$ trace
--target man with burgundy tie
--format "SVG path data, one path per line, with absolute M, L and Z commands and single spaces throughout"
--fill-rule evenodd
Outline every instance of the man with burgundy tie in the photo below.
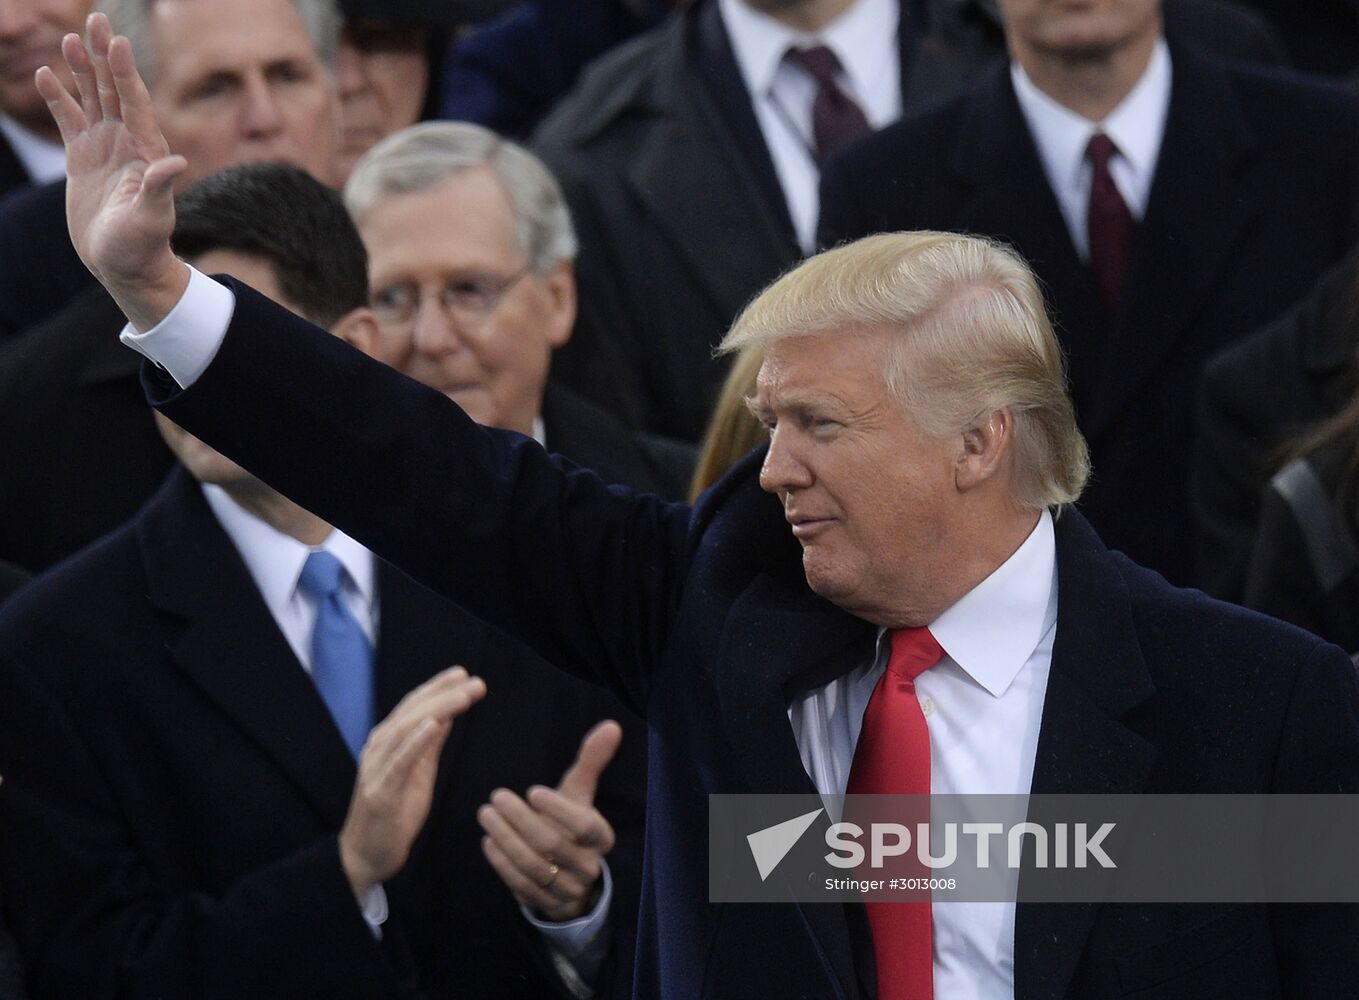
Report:
M 1345 653 L 1284 624 L 1179 589 L 1106 548 L 1073 506 L 1090 468 L 1064 385 L 1062 357 L 1033 274 L 1014 253 L 981 239 L 938 233 L 887 234 L 816 256 L 770 286 L 738 318 L 723 347 L 764 349 L 753 409 L 770 430 L 770 444 L 742 460 L 691 509 L 607 484 L 520 435 L 477 425 L 449 398 L 380 365 L 233 280 L 212 281 L 172 255 L 172 186 L 183 160 L 169 154 L 124 42 L 95 38 L 92 61 L 72 37 L 63 52 L 78 68 L 79 102 L 45 69 L 37 78 L 69 147 L 71 229 L 78 249 L 130 319 L 122 340 L 147 357 L 143 384 L 157 409 L 421 580 L 528 642 L 552 664 L 610 688 L 646 715 L 650 729 L 647 834 L 634 991 L 641 999 L 779 997 L 906 1000 L 1156 997 L 1160 1000 L 1318 1000 L 1359 991 L 1359 906 L 948 904 L 896 915 L 849 904 L 722 904 L 708 901 L 708 796 L 721 793 L 913 792 L 992 792 L 1072 793 L 1359 792 L 1359 686 Z M 398 781 L 373 788 L 402 801 Z
M 1302 296 L 1359 236 L 1359 106 L 1353 95 L 1313 82 L 1216 62 L 1177 38 L 1164 38 L 1160 0 L 1095 0 L 1078 4 L 1041 0 L 1000 0 L 1011 61 L 982 77 L 974 88 L 939 108 L 913 115 L 845 150 L 823 170 L 820 233 L 823 246 L 883 230 L 934 229 L 990 235 L 1014 245 L 1031 263 L 1043 283 L 1068 360 L 1078 419 L 1093 453 L 1094 475 L 1080 507 L 1107 543 L 1183 586 L 1195 581 L 1188 484 L 1195 393 L 1204 361 L 1218 349 L 1269 321 Z

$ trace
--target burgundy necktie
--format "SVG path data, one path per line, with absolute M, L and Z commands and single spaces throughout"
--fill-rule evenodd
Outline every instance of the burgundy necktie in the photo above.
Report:
M 812 110 L 814 152 L 819 163 L 837 146 L 869 132 L 871 128 L 862 110 L 838 85 L 835 78 L 841 63 L 826 45 L 803 49 L 790 48 L 787 55 L 801 65 L 815 81 L 817 88 Z
M 1093 167 L 1087 219 L 1091 266 L 1102 302 L 1109 313 L 1116 312 L 1119 300 L 1135 223 L 1129 210 L 1114 182 L 1109 170 L 1110 160 L 1118 150 L 1110 138 L 1102 133 L 1097 133 L 1089 140 L 1086 155 Z
M 886 670 L 874 690 L 866 708 L 846 790 L 850 795 L 871 794 L 929 795 L 931 786 L 929 732 L 915 689 L 915 678 L 941 660 L 944 651 L 926 627 L 893 630 L 890 634 L 891 653 Z M 918 902 L 873 902 L 865 903 L 872 931 L 877 975 L 877 1000 L 933 1000 L 932 904 L 927 900 Z

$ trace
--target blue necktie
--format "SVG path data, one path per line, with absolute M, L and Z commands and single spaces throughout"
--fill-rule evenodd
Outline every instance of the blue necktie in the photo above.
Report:
M 299 586 L 317 599 L 317 615 L 311 645 L 313 679 L 352 754 L 357 760 L 373 724 L 373 672 L 374 652 L 371 644 L 345 603 L 342 587 L 346 572 L 339 560 L 327 551 L 319 550 L 309 554 L 299 579 Z

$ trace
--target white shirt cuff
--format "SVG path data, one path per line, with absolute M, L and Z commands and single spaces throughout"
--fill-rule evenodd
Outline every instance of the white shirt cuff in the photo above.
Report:
M 609 940 L 607 932 L 612 895 L 612 879 L 608 864 L 605 860 L 601 865 L 603 882 L 599 897 L 591 912 L 573 920 L 559 923 L 540 920 L 528 908 L 520 907 L 525 919 L 541 934 L 549 948 L 554 964 L 572 994 L 580 998 L 592 996 L 599 971 L 607 954 Z
M 229 289 L 190 266 L 190 280 L 182 297 L 160 323 L 144 333 L 137 332 L 130 323 L 124 326 L 119 340 L 166 370 L 181 388 L 188 388 L 210 364 L 223 341 L 234 312 L 235 298 Z
M 382 936 L 381 927 L 389 916 L 388 903 L 384 888 L 380 883 L 370 889 L 360 901 L 363 918 L 368 924 L 375 938 L 380 940 Z

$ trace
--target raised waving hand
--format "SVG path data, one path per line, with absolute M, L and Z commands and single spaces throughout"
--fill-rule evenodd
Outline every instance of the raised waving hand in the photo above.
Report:
M 174 224 L 173 183 L 188 165 L 182 156 L 172 155 L 159 127 L 148 91 L 137 70 L 128 39 L 114 36 L 106 15 L 94 12 L 87 21 L 88 52 L 78 35 L 66 35 L 61 49 L 76 83 L 79 98 L 66 90 L 50 67 L 39 68 L 34 80 L 61 132 L 67 155 L 67 216 L 73 243 L 82 260 L 110 292 L 135 326 L 145 330 L 164 317 L 181 295 L 188 278 L 187 268 L 174 257 L 169 243 Z

